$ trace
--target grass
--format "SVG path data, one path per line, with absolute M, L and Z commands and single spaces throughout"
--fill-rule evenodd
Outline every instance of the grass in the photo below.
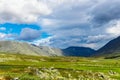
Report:
M 0 56 L 0 77 L 6 76 L 9 77 L 15 78 L 19 78 L 19 80 L 120 80 L 120 60 L 118 59 L 112 59 L 94 58 L 90 58 L 72 57 L 48 57 L 32 56 L 17 54 L 7 54 L 1 53 Z

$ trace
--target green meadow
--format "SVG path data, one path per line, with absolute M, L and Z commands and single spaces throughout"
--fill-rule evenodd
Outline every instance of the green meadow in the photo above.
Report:
M 17 54 L 10 54 L 4 53 L 6 54 L 1 53 L 0 56 L 0 80 L 120 80 L 120 60 L 118 59 L 112 59 L 96 58 L 92 58 L 74 57 L 55 57 L 57 56 L 51 57 L 46 57 L 32 56 Z

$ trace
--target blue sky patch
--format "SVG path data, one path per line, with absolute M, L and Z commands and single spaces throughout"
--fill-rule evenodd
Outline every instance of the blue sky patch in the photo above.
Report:
M 39 26 L 35 24 L 16 24 L 6 23 L 4 24 L 0 24 L 0 27 L 5 27 L 6 29 L 7 30 L 3 31 L 0 32 L 4 32 L 8 34 L 9 33 L 20 34 L 21 30 L 24 28 L 29 28 L 39 30 L 41 29 L 40 26 Z

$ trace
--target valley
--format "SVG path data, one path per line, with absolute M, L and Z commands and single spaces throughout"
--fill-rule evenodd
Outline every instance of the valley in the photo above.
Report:
M 119 37 L 115 39 L 114 39 L 98 50 L 97 51 L 90 48 L 84 47 L 78 47 L 72 46 L 65 49 L 53 48 L 45 46 L 37 46 L 33 44 L 29 44 L 24 42 L 8 41 L 0 41 L 0 80 L 120 80 L 120 47 L 119 49 L 120 44 L 116 43 L 120 41 L 120 37 Z
M 120 60 L 118 59 L 105 59 L 102 57 L 98 58 L 88 57 L 90 58 L 78 57 L 58 57 L 52 56 L 54 57 L 36 56 L 30 56 L 21 54 L 17 54 L 1 53 L 0 56 L 0 79 L 3 80 L 11 80 L 9 79 L 18 80 L 119 80 L 120 78 Z

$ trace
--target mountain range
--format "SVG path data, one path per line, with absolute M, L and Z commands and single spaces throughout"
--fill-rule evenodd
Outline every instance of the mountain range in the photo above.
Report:
M 30 55 L 45 56 L 74 56 L 89 57 L 93 56 L 98 57 L 103 57 L 103 56 L 107 58 L 113 58 L 120 57 L 120 37 L 118 37 L 114 39 L 109 42 L 104 46 L 98 50 L 96 51 L 93 49 L 85 47 L 80 47 L 72 46 L 65 49 L 54 48 L 45 46 L 37 46 L 33 44 L 29 44 L 25 42 L 8 41 L 0 41 L 0 52 L 9 53 L 23 54 Z
M 32 55 L 48 56 L 80 56 L 87 57 L 91 55 L 93 53 L 94 53 L 95 50 L 91 49 L 92 48 L 80 47 L 71 47 L 64 49 L 53 48 L 45 46 L 37 46 L 33 44 L 29 44 L 24 42 L 8 41 L 0 41 L 0 52 L 13 53 L 21 54 Z
M 55 49 L 48 47 L 40 47 L 33 45 L 23 42 L 9 41 L 0 41 L 0 52 L 2 52 L 15 53 L 20 54 L 33 55 L 48 56 L 62 56 L 61 51 L 60 53 L 59 49 Z M 57 51 L 57 55 L 56 53 Z

